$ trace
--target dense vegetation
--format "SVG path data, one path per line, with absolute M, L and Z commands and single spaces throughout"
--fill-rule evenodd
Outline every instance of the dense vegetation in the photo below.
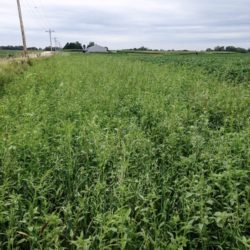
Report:
M 32 64 L 33 63 L 29 60 L 30 61 L 9 61 L 5 60 L 7 61 L 0 61 L 0 97 L 4 90 L 4 85 L 11 82 L 12 81 L 18 76 L 25 72 L 27 70 L 28 66 Z
M 68 49 L 73 50 L 71 49 L 76 50 L 81 50 L 82 52 L 83 48 L 82 45 L 78 42 L 69 42 L 71 43 L 66 43 L 66 44 L 63 49 L 66 50 L 70 50 Z
M 4 85 L 4 93 L 0 100 L 0 249 L 198 249 L 250 249 L 250 213 L 249 205 L 250 191 L 249 181 L 250 147 L 250 107 L 249 56 L 245 55 L 186 55 L 82 55 L 60 56 L 38 61 L 23 74 Z
M 232 54 L 216 54 L 198 53 L 200 54 L 192 53 L 185 53 L 173 54 L 171 53 L 166 56 L 160 54 L 156 56 L 149 55 L 145 54 L 137 54 L 133 56 L 143 61 L 155 63 L 159 65 L 169 64 L 174 65 L 177 67 L 183 66 L 191 72 L 194 68 L 201 70 L 207 75 L 212 76 L 219 80 L 223 82 L 235 83 L 237 85 L 240 83 L 250 84 L 250 55 Z

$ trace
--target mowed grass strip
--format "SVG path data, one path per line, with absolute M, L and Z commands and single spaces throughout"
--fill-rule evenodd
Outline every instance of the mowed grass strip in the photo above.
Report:
M 171 62 L 158 64 L 123 55 L 73 55 L 65 57 L 60 56 L 33 62 L 26 72 L 5 85 L 3 94 L 0 98 L 0 249 L 249 249 L 250 215 L 249 205 L 250 191 L 249 181 L 250 145 L 250 85 L 246 78 L 235 84 L 215 75 L 208 74 L 194 63 L 191 71 L 189 65 Z

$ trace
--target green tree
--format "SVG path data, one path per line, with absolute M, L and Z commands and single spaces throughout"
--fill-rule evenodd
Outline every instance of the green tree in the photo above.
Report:
M 74 42 L 66 43 L 66 44 L 63 49 L 69 49 L 82 50 L 83 49 L 81 44 L 77 41 L 78 42 Z
M 225 47 L 223 46 L 216 46 L 214 49 L 214 51 L 225 51 Z
M 247 50 L 243 48 L 239 47 L 229 46 L 227 48 L 226 46 L 226 51 L 232 52 L 245 53 L 247 52 Z

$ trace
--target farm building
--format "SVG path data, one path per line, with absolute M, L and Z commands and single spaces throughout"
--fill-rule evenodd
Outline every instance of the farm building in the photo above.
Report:
M 107 47 L 103 47 L 99 45 L 96 44 L 86 49 L 86 53 L 106 53 L 108 52 L 108 48 Z

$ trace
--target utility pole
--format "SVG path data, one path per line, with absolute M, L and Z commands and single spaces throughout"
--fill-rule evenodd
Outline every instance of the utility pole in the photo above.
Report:
M 27 57 L 27 48 L 25 35 L 24 26 L 23 22 L 21 9 L 20 0 L 17 0 L 17 3 L 19 18 L 21 31 L 23 44 L 23 49 L 24 57 Z
M 53 49 L 52 48 L 52 33 L 54 32 L 56 32 L 50 29 L 47 31 L 45 31 L 49 33 L 50 39 L 50 43 L 51 53 Z

